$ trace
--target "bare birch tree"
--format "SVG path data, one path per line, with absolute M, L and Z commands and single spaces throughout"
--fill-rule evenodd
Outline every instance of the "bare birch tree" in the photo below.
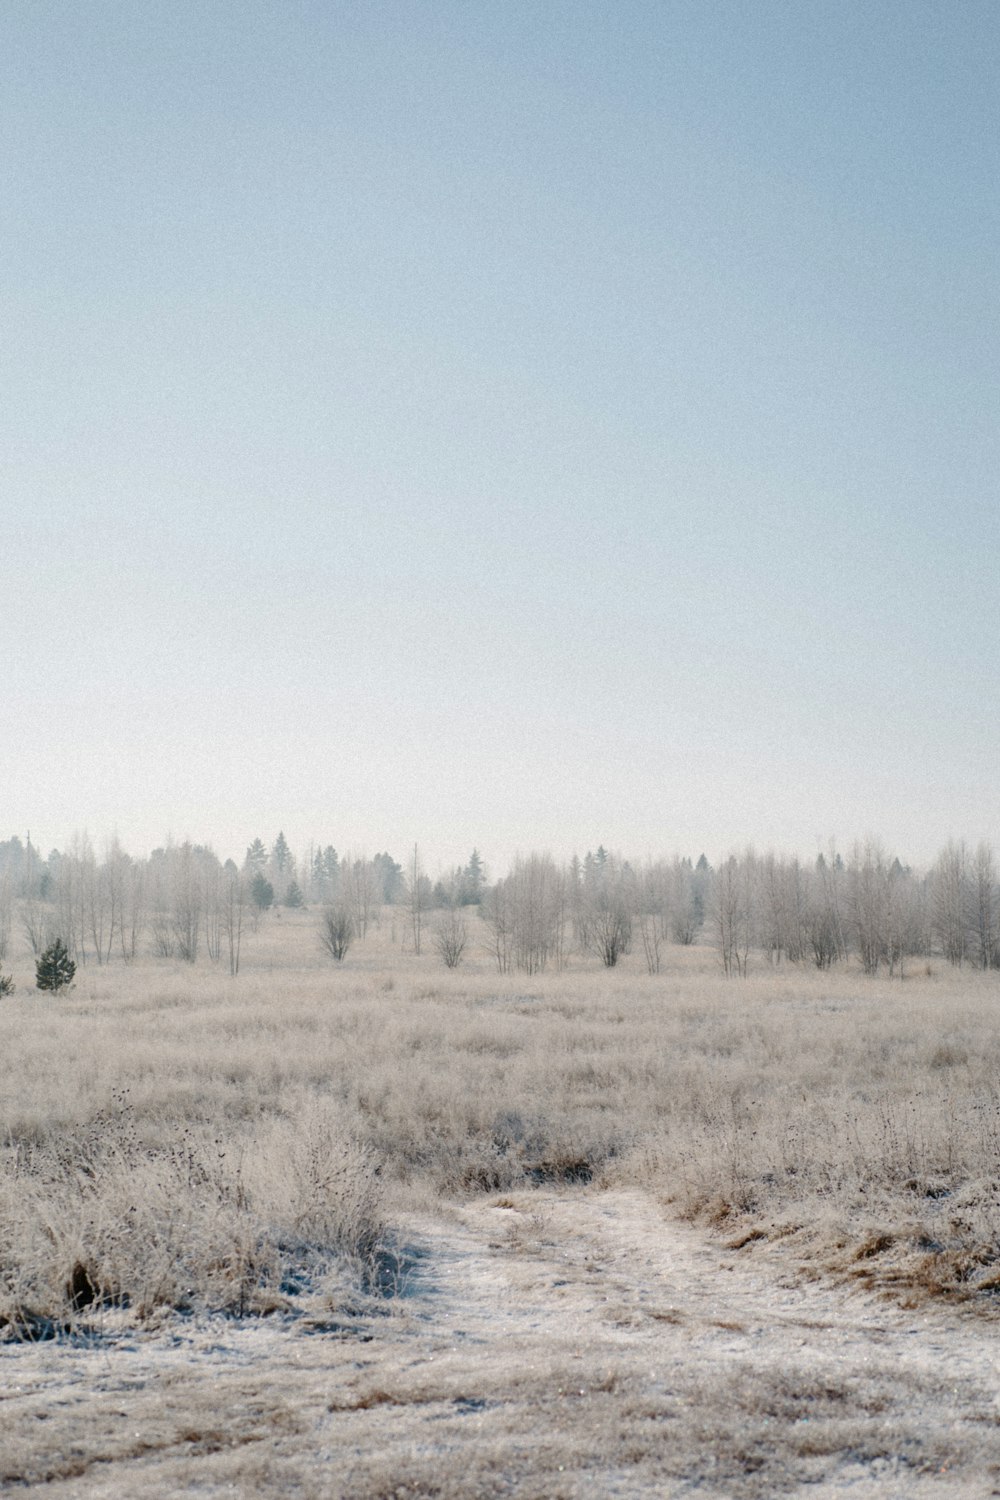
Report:
M 127 964 L 134 964 L 145 928 L 146 918 L 145 897 L 147 881 L 146 865 L 129 859 L 122 869 L 122 906 L 119 927 L 120 949 L 123 961 Z
M 635 883 L 630 871 L 624 870 L 619 861 L 608 856 L 593 879 L 585 887 L 580 918 L 581 945 L 599 958 L 605 967 L 614 967 L 622 956 L 629 951 L 632 933 L 632 910 L 635 904 Z
M 13 880 L 10 874 L 5 870 L 0 877 L 0 962 L 6 958 L 10 941 L 13 909 Z
M 515 922 L 513 889 L 504 879 L 500 879 L 485 895 L 480 905 L 480 913 L 489 934 L 488 945 L 500 973 L 505 975 L 512 969 L 514 961 L 514 946 Z
M 230 975 L 235 978 L 239 972 L 242 937 L 248 900 L 246 879 L 231 861 L 227 861 L 222 873 L 221 912 L 221 927 L 227 943 Z
M 993 850 L 989 843 L 981 842 L 976 849 L 973 864 L 973 877 L 975 889 L 975 921 L 978 964 L 983 969 L 1000 969 L 1000 909 L 998 905 L 997 874 Z
M 640 935 L 647 971 L 651 974 L 660 973 L 662 948 L 671 931 L 673 883 L 671 870 L 662 862 L 648 863 L 634 883 L 634 920 Z
M 973 898 L 970 880 L 968 854 L 964 842 L 950 842 L 939 855 L 933 871 L 933 927 L 943 954 L 950 964 L 960 968 L 968 954 Z
M 407 879 L 409 894 L 409 911 L 414 953 L 419 956 L 421 951 L 423 920 L 423 913 L 426 908 L 425 881 L 419 855 L 418 845 L 414 843 Z
M 52 908 L 36 891 L 26 896 L 21 905 L 20 914 L 22 929 L 35 958 L 39 957 L 49 944 L 52 915 Z
M 483 916 L 490 934 L 490 947 L 501 973 L 516 968 L 530 974 L 542 971 L 550 961 L 561 962 L 566 906 L 563 878 L 550 855 L 518 856 L 507 877 L 496 882 L 483 905 Z
M 347 854 L 340 865 L 341 887 L 344 903 L 351 916 L 355 935 L 362 941 L 366 938 L 369 925 L 378 919 L 381 903 L 381 886 L 372 861 L 363 855 L 353 856 Z
M 741 858 L 732 853 L 717 870 L 712 897 L 716 945 L 726 976 L 746 977 L 753 934 L 755 871 L 756 860 L 751 850 L 747 850 Z

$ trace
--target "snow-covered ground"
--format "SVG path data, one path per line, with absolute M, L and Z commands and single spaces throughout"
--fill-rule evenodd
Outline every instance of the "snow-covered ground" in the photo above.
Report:
M 92 1340 L 0 1346 L 0 1488 L 40 1490 L 54 1497 L 214 1496 L 483 1497 L 723 1496 L 982 1497 L 1000 1492 L 1000 1324 L 940 1307 L 908 1312 L 868 1294 L 804 1279 L 782 1252 L 764 1245 L 733 1252 L 668 1217 L 653 1198 L 638 1191 L 540 1188 L 415 1218 L 405 1226 L 410 1255 L 397 1298 L 338 1321 L 280 1317 L 251 1321 L 171 1319 L 155 1331 L 116 1330 L 111 1319 Z

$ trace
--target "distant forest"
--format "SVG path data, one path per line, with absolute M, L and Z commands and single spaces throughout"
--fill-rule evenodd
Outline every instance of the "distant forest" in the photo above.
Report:
M 238 972 L 241 937 L 270 911 L 320 908 L 330 932 L 342 935 L 330 952 L 341 959 L 351 941 L 362 941 L 388 910 L 404 916 L 403 931 L 416 954 L 429 931 L 446 962 L 458 962 L 467 946 L 466 915 L 477 920 L 477 943 L 491 954 L 501 972 L 560 967 L 575 950 L 610 968 L 635 951 L 651 974 L 659 971 L 671 944 L 712 943 L 726 975 L 745 976 L 752 961 L 828 966 L 853 960 L 868 974 L 904 975 L 907 960 L 937 956 L 952 964 L 1000 970 L 1000 891 L 996 858 L 990 844 L 948 843 L 928 870 L 916 871 L 869 838 L 843 855 L 833 847 L 812 862 L 745 849 L 712 866 L 704 855 L 633 862 L 601 848 L 559 866 L 547 853 L 519 856 L 505 874 L 493 880 L 475 848 L 466 863 L 431 882 L 415 847 L 404 864 L 385 852 L 368 857 L 317 844 L 296 856 L 281 831 L 270 845 L 255 837 L 241 862 L 219 858 L 207 845 L 171 842 L 140 860 L 112 839 L 98 852 L 85 834 L 46 856 L 16 835 L 0 843 L 0 963 L 7 956 L 17 925 L 36 957 L 58 936 L 79 964 L 132 963 L 144 953 L 194 963 L 202 958 Z

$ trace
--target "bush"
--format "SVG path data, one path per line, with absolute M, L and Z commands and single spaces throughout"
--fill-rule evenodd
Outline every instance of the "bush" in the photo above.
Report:
M 58 937 L 40 956 L 36 964 L 36 986 L 39 990 L 56 992 L 72 984 L 75 974 L 76 965 L 70 958 L 65 946 Z
M 348 910 L 342 907 L 328 909 L 324 912 L 320 932 L 320 940 L 325 950 L 339 963 L 345 958 L 354 935 L 353 921 Z
M 0 974 L 0 997 L 11 996 L 15 990 L 15 984 L 13 976 Z
M 442 919 L 435 933 L 434 940 L 436 951 L 446 966 L 450 968 L 457 968 L 460 963 L 467 944 L 467 930 L 464 918 L 460 909 L 452 909 Z

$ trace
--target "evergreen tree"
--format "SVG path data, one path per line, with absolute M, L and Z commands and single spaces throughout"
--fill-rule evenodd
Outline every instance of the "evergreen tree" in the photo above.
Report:
M 696 932 L 704 923 L 708 907 L 708 898 L 712 883 L 713 870 L 703 852 L 694 868 L 692 884 L 692 914 Z
M 597 882 L 598 870 L 593 853 L 588 850 L 585 856 L 583 864 L 583 888 L 588 892 L 592 891 Z
M 394 904 L 401 898 L 403 890 L 403 874 L 401 865 L 394 860 L 388 852 L 375 855 L 372 862 L 382 893 L 382 899 L 385 904 Z
M 481 901 L 484 882 L 484 874 L 482 861 L 478 852 L 474 847 L 467 864 L 462 874 L 461 885 L 461 904 L 477 904 Z
M 267 851 L 262 841 L 258 836 L 247 849 L 245 864 L 248 869 L 262 870 L 267 862 Z
M 72 984 L 75 973 L 76 965 L 70 958 L 65 946 L 58 937 L 40 956 L 36 964 L 36 987 L 41 990 L 56 993 L 61 989 Z
M 274 889 L 270 881 L 268 881 L 261 870 L 256 870 L 251 880 L 250 887 L 251 901 L 258 911 L 268 910 L 274 904 Z
M 289 908 L 302 909 L 305 904 L 301 890 L 296 880 L 292 879 L 290 883 L 284 899 L 285 906 Z
M 4 997 L 12 995 L 15 989 L 15 983 L 12 975 L 6 976 L 0 973 L 0 997 Z
M 291 852 L 284 835 L 280 830 L 272 850 L 272 857 L 275 868 L 280 874 L 291 864 Z

